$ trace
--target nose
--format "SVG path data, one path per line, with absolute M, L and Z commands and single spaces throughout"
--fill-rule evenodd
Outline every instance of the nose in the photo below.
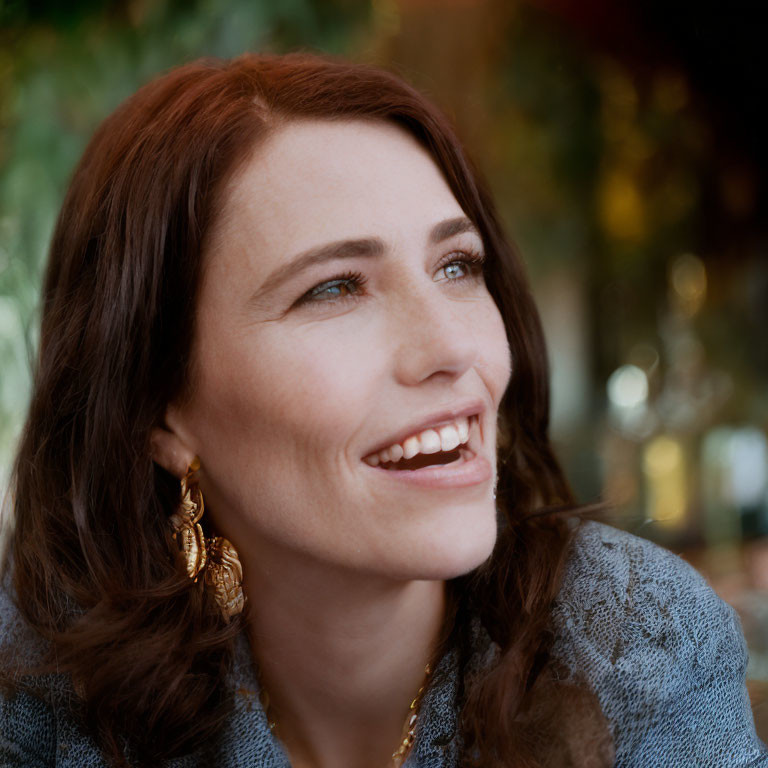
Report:
M 398 382 L 406 386 L 414 386 L 430 379 L 450 381 L 459 379 L 476 361 L 478 350 L 473 325 L 473 302 L 447 296 L 445 287 L 432 283 L 417 291 L 412 291 L 398 303 L 395 320 L 391 326 L 396 340 L 395 351 L 395 374 Z

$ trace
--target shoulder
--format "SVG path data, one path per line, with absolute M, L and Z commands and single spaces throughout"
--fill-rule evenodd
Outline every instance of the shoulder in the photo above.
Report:
M 569 666 L 587 674 L 593 682 L 627 673 L 633 687 L 646 686 L 655 692 L 662 680 L 666 686 L 687 685 L 689 667 L 720 663 L 729 665 L 733 674 L 742 674 L 746 667 L 746 649 L 738 618 L 733 609 L 716 595 L 697 571 L 673 553 L 649 541 L 600 523 L 585 522 L 575 532 L 563 580 L 553 613 L 559 655 Z M 669 662 L 674 658 L 675 666 L 669 670 Z
M 25 675 L 24 671 L 43 662 L 47 654 L 48 644 L 26 621 L 18 608 L 11 578 L 7 574 L 0 584 L 0 766 L 13 768 L 106 768 L 106 764 L 94 742 L 81 728 L 69 710 L 74 694 L 70 680 L 62 674 Z
M 7 576 L 0 585 L 0 764 L 9 767 L 41 768 L 54 765 L 55 755 L 55 720 L 52 706 L 38 697 L 16 687 L 19 680 L 18 670 L 43 657 L 43 644 L 41 638 L 27 625 L 17 607 Z
M 107 768 L 107 762 L 93 739 L 85 731 L 70 709 L 74 693 L 70 680 L 62 674 L 46 674 L 31 678 L 24 676 L 22 671 L 43 661 L 47 650 L 46 642 L 25 620 L 18 608 L 10 578 L 0 579 L 0 768 Z M 174 759 L 162 765 L 168 768 L 191 768 L 212 763 L 203 758 L 193 755 Z M 31 681 L 34 688 L 34 695 L 18 685 L 19 680 L 23 683 Z
M 734 675 L 744 673 L 746 666 L 746 649 L 739 620 L 734 610 L 716 595 L 697 571 L 675 554 L 647 540 L 600 523 L 581 523 L 574 536 L 564 576 L 553 614 L 561 660 L 599 680 L 605 675 L 613 677 L 624 672 L 631 673 L 633 686 L 646 685 L 655 691 L 662 679 L 666 686 L 687 685 L 688 666 L 726 664 Z M 686 677 L 675 680 L 676 670 L 684 670 Z M 668 668 L 673 657 L 676 662 L 673 669 Z
M 755 734 L 745 683 L 747 651 L 739 619 L 734 610 L 717 596 L 693 567 L 671 552 L 651 542 L 600 523 L 582 523 L 575 532 L 561 588 L 552 614 L 555 633 L 554 653 L 573 673 L 592 687 L 613 730 L 617 749 L 617 765 L 641 766 L 666 756 L 667 765 L 742 766 L 768 764 L 768 758 Z M 676 755 L 681 762 L 667 760 Z
M 613 622 L 621 616 L 649 627 L 666 625 L 673 616 L 676 621 L 700 623 L 707 616 L 701 616 L 700 611 L 729 619 L 729 625 L 739 625 L 735 612 L 714 593 L 700 574 L 680 557 L 650 541 L 601 523 L 584 521 L 575 531 L 558 600 L 558 615 L 562 620 L 587 618 L 583 609 L 589 608 L 588 617 L 590 626 L 595 626 L 607 617 Z
M 4 672 L 22 666 L 26 667 L 31 664 L 38 663 L 45 655 L 45 642 L 27 623 L 17 605 L 16 595 L 13 586 L 10 569 L 3 574 L 0 580 L 0 649 Z

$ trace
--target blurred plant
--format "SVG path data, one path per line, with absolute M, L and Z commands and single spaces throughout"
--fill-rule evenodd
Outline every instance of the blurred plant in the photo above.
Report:
M 194 2 L 132 0 L 118 3 L 93 0 L 66 3 L 15 0 L 0 3 L 0 490 L 24 416 L 30 385 L 30 362 L 35 350 L 39 285 L 50 236 L 70 172 L 97 124 L 131 93 L 157 73 L 200 56 L 231 57 L 248 50 L 286 50 L 301 47 L 340 54 L 348 53 L 366 27 L 368 6 L 353 1 L 283 0 L 279 4 L 268 0 L 198 0 Z

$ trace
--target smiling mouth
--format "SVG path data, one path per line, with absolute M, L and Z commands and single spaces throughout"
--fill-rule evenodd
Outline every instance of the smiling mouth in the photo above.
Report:
M 413 471 L 431 466 L 440 466 L 461 463 L 471 458 L 472 452 L 464 446 L 462 446 L 450 451 L 443 451 L 432 454 L 418 454 L 410 459 L 402 459 L 396 462 L 385 462 L 378 465 L 378 468 L 386 470 L 396 470 Z
M 377 469 L 413 472 L 430 467 L 443 467 L 462 464 L 475 458 L 475 451 L 469 445 L 476 446 L 475 436 L 471 435 L 478 422 L 477 415 L 459 418 L 454 422 L 435 429 L 427 429 L 408 438 L 399 445 L 393 445 L 388 449 L 364 457 L 363 462 Z

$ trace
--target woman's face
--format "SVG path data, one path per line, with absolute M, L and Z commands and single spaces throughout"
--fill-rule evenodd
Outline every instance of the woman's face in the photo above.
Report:
M 168 425 L 201 460 L 200 483 L 217 528 L 265 568 L 291 553 L 299 558 L 393 579 L 446 579 L 468 571 L 489 557 L 496 537 L 494 488 L 497 408 L 510 377 L 510 355 L 502 320 L 479 269 L 464 261 L 484 252 L 480 235 L 460 223 L 465 215 L 431 158 L 406 131 L 385 122 L 293 122 L 269 137 L 229 185 L 206 250 L 193 349 L 196 377 L 190 401 L 169 410 Z M 421 434 L 407 444 L 422 451 L 405 466 L 460 457 L 441 469 L 395 470 L 374 466 L 373 451 Z M 424 427 L 459 422 L 471 415 L 468 447 L 458 453 L 431 454 Z M 442 431 L 450 448 L 451 429 Z

